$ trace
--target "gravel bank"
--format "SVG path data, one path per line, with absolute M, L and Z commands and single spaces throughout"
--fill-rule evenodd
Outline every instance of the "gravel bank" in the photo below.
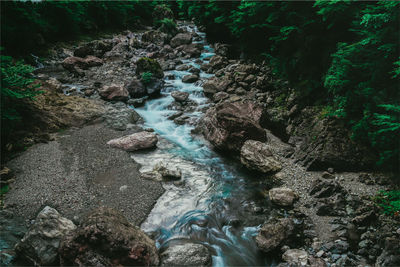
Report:
M 132 223 L 139 225 L 146 217 L 158 199 L 164 191 L 160 183 L 140 178 L 139 165 L 124 151 L 109 147 L 105 144 L 110 140 L 131 133 L 127 131 L 116 131 L 108 128 L 103 124 L 96 124 L 77 129 L 72 129 L 60 134 L 56 140 L 48 143 L 35 145 L 17 158 L 9 162 L 8 166 L 15 171 L 17 179 L 8 193 L 5 200 L 6 206 L 18 215 L 28 219 L 33 219 L 38 212 L 46 205 L 53 207 L 67 217 L 79 221 L 81 215 L 99 206 L 107 206 L 121 211 Z

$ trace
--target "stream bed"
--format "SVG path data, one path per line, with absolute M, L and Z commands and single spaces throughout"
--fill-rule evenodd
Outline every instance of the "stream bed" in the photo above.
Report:
M 201 83 L 183 83 L 182 78 L 190 73 L 186 71 L 171 70 L 165 72 L 166 80 L 166 85 L 162 91 L 162 97 L 147 101 L 144 107 L 135 109 L 145 121 L 143 126 L 151 128 L 160 136 L 157 150 L 135 153 L 131 156 L 142 165 L 141 172 L 150 171 L 157 163 L 162 162 L 181 170 L 182 174 L 183 185 L 177 186 L 170 182 L 162 183 L 166 191 L 158 201 L 149 216 L 140 227 L 155 237 L 157 246 L 161 251 L 171 243 L 190 241 L 205 245 L 213 251 L 213 266 L 242 265 L 252 266 L 270 264 L 261 254 L 257 248 L 254 238 L 262 221 L 251 221 L 253 214 L 257 215 L 268 213 L 265 209 L 257 206 L 253 200 L 260 187 L 255 180 L 242 170 L 238 164 L 212 151 L 204 140 L 194 137 L 191 133 L 209 104 L 208 99 L 204 96 Z M 170 93 L 174 91 L 180 91 L 189 93 L 189 99 L 197 104 L 194 111 L 183 114 L 190 117 L 187 124 L 179 125 L 166 118 L 177 112 L 169 108 L 174 101 Z M 194 25 L 187 29 L 196 32 L 202 39 L 198 42 L 204 44 L 204 49 L 200 57 L 202 61 L 214 55 L 214 50 L 205 42 L 205 34 L 198 31 Z M 183 63 L 199 68 L 198 59 L 185 59 Z M 200 71 L 200 78 L 208 78 L 213 75 Z

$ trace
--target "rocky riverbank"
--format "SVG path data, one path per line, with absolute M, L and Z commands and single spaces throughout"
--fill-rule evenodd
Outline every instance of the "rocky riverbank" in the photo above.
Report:
M 154 29 L 148 29 L 142 32 L 125 32 L 110 39 L 98 40 L 72 47 L 56 48 L 44 68 L 36 71 L 45 92 L 31 108 L 41 126 L 26 138 L 26 145 L 43 140 L 47 144 L 36 144 L 6 164 L 16 175 L 5 198 L 2 220 L 16 228 L 8 229 L 9 251 L 2 250 L 2 259 L 13 253 L 11 246 L 27 231 L 21 221 L 26 221 L 30 230 L 16 249 L 23 260 L 39 264 L 136 265 L 165 265 L 196 265 L 209 266 L 216 252 L 212 247 L 188 242 L 173 244 L 158 252 L 155 243 L 134 226 L 143 222 L 164 190 L 160 182 L 175 180 L 173 186 L 183 186 L 182 173 L 166 165 L 157 165 L 152 172 L 140 173 L 139 166 L 125 150 L 151 149 L 166 141 L 142 125 L 143 119 L 130 107 L 141 107 L 149 100 L 159 97 L 163 88 L 173 87 L 167 81 L 175 77 L 163 77 L 166 70 L 186 70 L 191 73 L 182 78 L 182 82 L 201 85 L 211 102 L 203 108 L 205 115 L 199 122 L 189 115 L 199 106 L 186 92 L 170 93 L 174 100 L 168 108 L 177 112 L 168 117 L 177 125 L 194 125 L 193 134 L 202 134 L 215 149 L 229 155 L 242 165 L 259 186 L 256 200 L 248 199 L 249 208 L 243 216 L 225 220 L 228 227 L 258 226 L 259 222 L 264 222 L 254 239 L 264 257 L 283 259 L 281 265 L 344 266 L 370 265 L 391 266 L 399 264 L 400 234 L 399 219 L 382 215 L 371 199 L 379 190 L 394 186 L 392 178 L 382 174 L 350 171 L 368 170 L 374 161 L 373 153 L 350 140 L 349 133 L 338 119 L 324 117 L 320 108 L 304 106 L 286 83 L 275 78 L 268 66 L 227 58 L 228 46 L 220 44 L 213 45 L 217 55 L 206 59 L 207 63 L 198 60 L 199 67 L 183 63 L 186 59 L 199 57 L 204 50 L 197 42 L 202 38 L 195 32 L 187 30 L 192 24 L 181 23 L 178 34 L 170 36 Z M 44 226 L 49 219 L 55 222 L 49 225 L 55 229 L 52 251 L 35 250 L 31 245 L 35 242 L 46 244 Z M 216 76 L 208 80 L 200 75 L 200 70 Z M 100 249 L 97 242 L 111 244 Z M 201 227 L 208 225 L 206 221 L 196 223 Z M 102 236 L 91 243 L 91 236 Z M 91 212 L 102 205 L 111 209 L 102 208 Z

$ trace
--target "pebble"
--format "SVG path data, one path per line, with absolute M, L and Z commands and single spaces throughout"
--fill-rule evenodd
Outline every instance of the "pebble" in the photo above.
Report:
M 124 185 L 122 186 L 118 189 L 122 192 L 126 191 L 128 187 L 127 185 Z

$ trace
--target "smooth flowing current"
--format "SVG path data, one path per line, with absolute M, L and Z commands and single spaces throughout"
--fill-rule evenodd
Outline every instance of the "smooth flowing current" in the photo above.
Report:
M 209 104 L 207 99 L 204 95 L 201 83 L 182 83 L 182 77 L 191 73 L 185 71 L 172 70 L 165 73 L 167 78 L 170 73 L 176 77 L 172 80 L 166 78 L 166 85 L 162 91 L 162 97 L 147 101 L 144 107 L 134 109 L 145 119 L 144 126 L 153 128 L 160 137 L 157 150 L 135 153 L 131 156 L 142 165 L 141 171 L 147 171 L 152 170 L 154 165 L 161 161 L 181 170 L 184 185 L 178 186 L 168 182 L 163 184 L 166 191 L 157 202 L 147 219 L 140 227 L 145 231 L 154 234 L 157 246 L 162 249 L 175 242 L 183 242 L 187 241 L 200 243 L 209 247 L 213 253 L 213 266 L 219 266 L 246 265 L 251 266 L 269 264 L 257 249 L 254 238 L 257 233 L 260 222 L 249 223 L 245 220 L 251 220 L 251 214 L 265 212 L 254 204 L 252 200 L 259 189 L 257 183 L 240 170 L 240 166 L 212 151 L 203 139 L 193 137 L 191 132 L 194 128 L 191 122 L 198 121 Z M 166 118 L 177 112 L 168 108 L 174 101 L 170 94 L 173 91 L 189 92 L 189 99 L 195 101 L 198 105 L 193 112 L 183 114 L 190 117 L 188 124 L 178 125 Z M 202 61 L 206 58 L 214 55 L 213 49 L 205 42 L 205 34 L 198 31 L 196 27 L 192 26 L 187 29 L 195 32 L 202 38 L 198 43 L 204 44 L 204 50 L 200 57 Z M 182 62 L 200 68 L 198 64 L 194 63 L 196 59 L 187 59 Z M 200 77 L 207 78 L 213 75 L 201 72 Z

